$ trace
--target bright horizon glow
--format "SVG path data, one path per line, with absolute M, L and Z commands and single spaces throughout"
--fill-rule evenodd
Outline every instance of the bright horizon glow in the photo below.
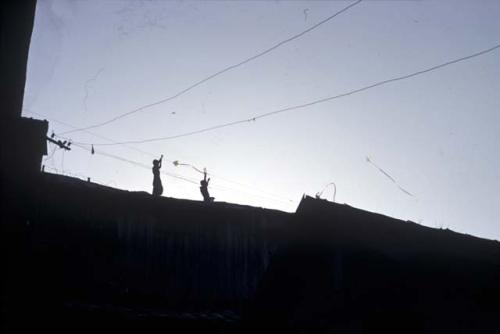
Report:
M 170 161 L 191 164 L 212 174 L 210 194 L 222 201 L 294 212 L 303 194 L 313 195 L 333 181 L 337 187 L 336 202 L 433 227 L 440 227 L 492 239 L 500 239 L 498 196 L 500 185 L 500 101 L 497 96 L 500 87 L 500 51 L 495 52 L 430 73 L 301 110 L 194 136 L 132 146 L 157 156 L 165 155 L 163 171 L 189 178 L 194 184 L 162 174 L 164 196 L 202 200 L 197 183 L 203 176 L 188 165 L 175 167 Z M 255 54 L 311 26 L 353 2 L 266 2 L 60 1 L 38 0 L 29 58 L 23 116 L 50 120 L 50 130 L 59 133 L 72 129 L 54 120 L 80 127 L 93 124 L 173 94 L 208 75 Z M 500 2 L 442 1 L 438 2 L 386 1 L 365 1 L 311 32 L 254 61 L 207 82 L 176 99 L 108 125 L 89 131 L 119 141 L 166 136 L 235 120 L 333 95 L 464 56 L 500 43 Z M 126 147 L 113 146 L 94 148 L 142 164 L 138 166 L 74 147 L 70 152 L 58 150 L 44 162 L 47 171 L 72 175 L 121 189 L 152 192 L 152 156 Z M 83 132 L 68 134 L 74 141 L 99 143 L 106 141 Z M 415 197 L 405 194 L 391 180 L 365 160 L 369 157 Z M 328 188 L 322 198 L 332 199 L 334 189 Z

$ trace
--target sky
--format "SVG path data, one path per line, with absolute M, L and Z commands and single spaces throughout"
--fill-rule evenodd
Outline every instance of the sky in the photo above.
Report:
M 87 131 L 64 132 L 105 122 L 135 109 L 169 98 L 205 78 L 264 51 L 308 29 L 346 7 L 355 1 L 82 1 L 38 0 L 29 56 L 23 116 L 50 120 L 49 132 L 72 140 L 72 150 L 66 151 L 49 144 L 43 163 L 47 172 L 69 175 L 124 190 L 152 192 L 152 159 L 163 154 L 163 196 L 202 200 L 199 188 L 200 170 L 206 168 L 211 178 L 209 190 L 216 200 L 294 212 L 304 194 L 313 196 L 333 182 L 337 193 L 331 184 L 322 192 L 322 198 L 424 225 L 500 240 L 500 207 L 498 203 L 500 184 L 500 49 L 420 75 L 368 89 L 355 94 L 239 124 L 174 139 L 125 145 L 100 145 L 178 135 L 330 97 L 415 72 L 500 45 L 500 1 L 363 1 L 302 35 L 242 65 L 226 71 L 172 99 Z

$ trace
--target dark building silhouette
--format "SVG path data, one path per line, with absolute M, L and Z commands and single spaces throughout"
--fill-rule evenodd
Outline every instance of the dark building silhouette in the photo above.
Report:
M 495 329 L 500 308 L 497 302 L 500 297 L 500 291 L 497 286 L 500 278 L 500 243 L 454 232 L 447 229 L 435 229 L 342 205 L 306 197 L 302 201 L 283 234 L 288 241 L 274 256 L 262 281 L 254 304 L 253 322 L 286 332 L 357 333 L 373 332 L 394 333 L 434 333 L 451 332 L 470 333 L 477 332 L 486 333 Z
M 0 156 L 1 180 L 2 184 L 8 183 L 14 179 L 18 182 L 24 180 L 30 183 L 29 179 L 40 171 L 40 165 L 42 157 L 46 152 L 45 138 L 48 126 L 48 122 L 21 117 L 29 46 L 34 18 L 35 7 L 36 1 L 8 1 L 0 3 L 0 60 L 1 72 L 0 101 L 1 105 L 0 120 Z
M 1 330 L 7 333 L 30 331 L 70 332 L 111 331 L 115 332 L 200 331 L 207 333 L 247 333 L 259 331 L 310 333 L 445 333 L 497 333 L 500 310 L 500 246 L 498 242 L 440 229 L 435 229 L 342 205 L 305 197 L 294 214 L 221 202 L 206 205 L 202 202 L 152 196 L 145 192 L 128 192 L 69 177 L 40 172 L 40 161 L 46 149 L 47 122 L 20 118 L 28 49 L 35 6 L 35 1 L 0 3 L 1 15 L 2 74 L 1 211 L 2 281 Z

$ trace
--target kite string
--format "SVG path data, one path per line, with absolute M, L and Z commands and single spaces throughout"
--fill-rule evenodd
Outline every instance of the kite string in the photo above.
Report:
M 377 169 L 390 180 L 403 192 L 408 195 L 412 197 L 416 197 L 415 196 L 404 188 L 387 172 L 372 161 L 370 157 L 366 157 L 366 161 Z

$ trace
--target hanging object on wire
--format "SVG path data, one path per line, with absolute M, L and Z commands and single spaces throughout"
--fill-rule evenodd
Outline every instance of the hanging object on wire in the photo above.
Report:
M 91 149 L 91 153 L 92 155 L 95 154 L 94 146 L 92 145 Z

